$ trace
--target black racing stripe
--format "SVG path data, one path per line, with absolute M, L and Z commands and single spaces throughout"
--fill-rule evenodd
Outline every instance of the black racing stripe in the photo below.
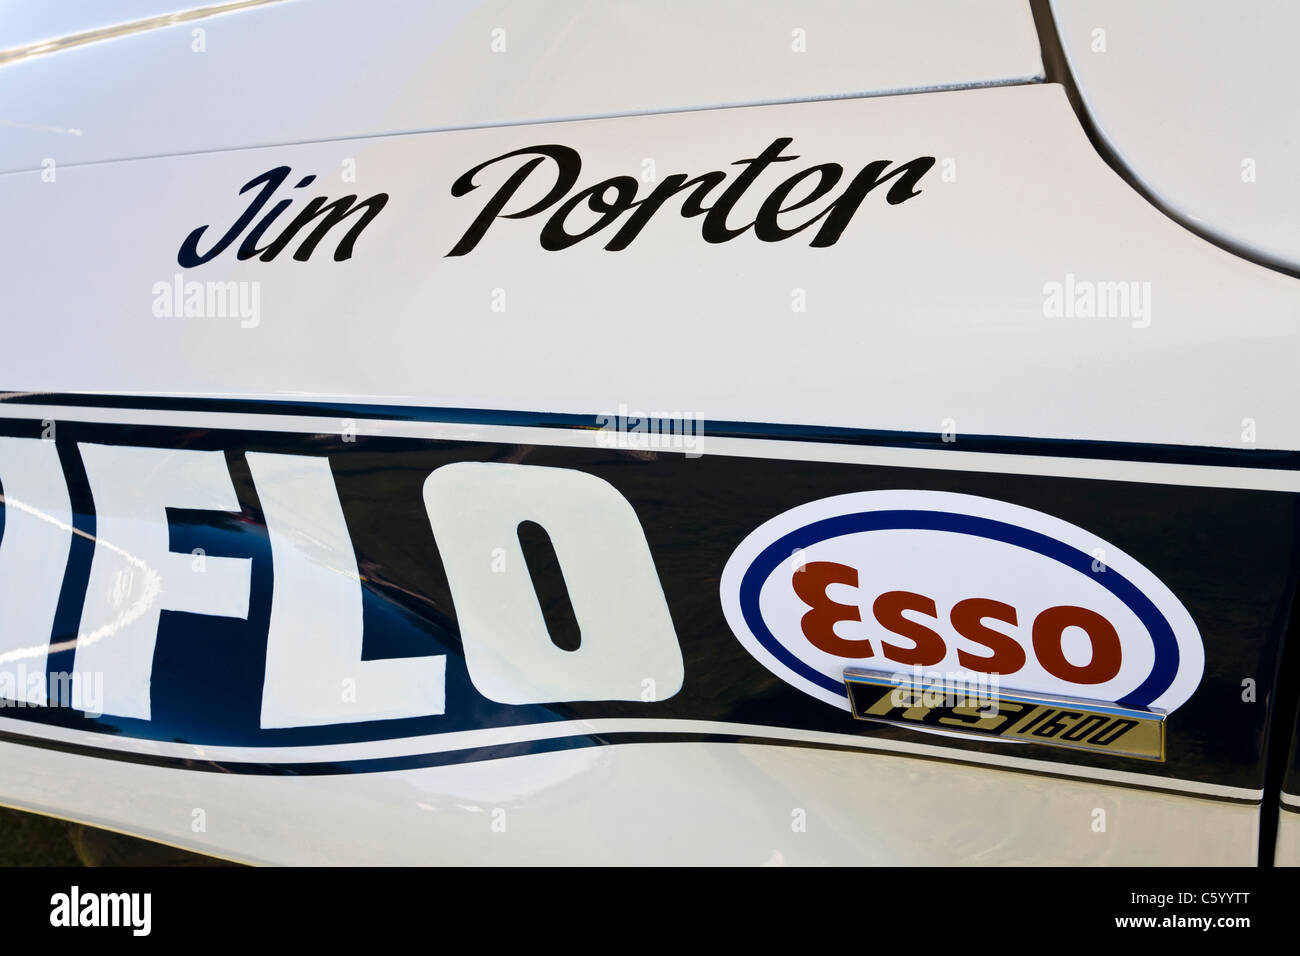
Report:
M 1087 784 L 1170 794 L 1219 802 L 1257 806 L 1260 799 L 1193 792 L 1170 785 L 1162 786 L 1158 777 L 1139 783 L 1087 778 L 1051 768 L 1029 768 L 1000 766 L 951 755 L 933 755 L 875 749 L 849 745 L 742 734 L 696 732 L 626 731 L 617 733 L 578 735 L 498 744 L 442 752 L 334 762 L 264 763 L 205 760 L 136 753 L 0 732 L 1 741 L 93 758 L 200 772 L 266 776 L 328 776 L 408 770 L 466 764 L 605 746 L 640 744 L 720 743 L 786 747 L 868 755 L 891 756 L 1072 781 Z
M 965 452 L 1211 466 L 1300 470 L 1300 451 L 1126 442 L 963 434 L 956 441 L 946 441 L 940 433 L 897 431 L 814 425 L 704 421 L 704 437 L 759 439 L 933 450 L 958 454 Z M 587 415 L 547 412 L 362 404 L 302 402 L 283 400 L 113 396 L 0 392 L 0 401 L 18 404 L 242 414 L 263 414 L 430 423 L 469 424 L 560 429 L 600 430 L 603 411 Z

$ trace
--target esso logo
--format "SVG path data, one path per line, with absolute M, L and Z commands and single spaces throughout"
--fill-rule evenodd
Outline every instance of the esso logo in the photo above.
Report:
M 721 599 L 728 622 L 744 646 L 769 670 L 795 687 L 847 710 L 844 668 L 994 676 L 1001 687 L 1172 712 L 1193 694 L 1203 674 L 1204 650 L 1196 624 L 1172 592 L 1141 564 L 1105 541 L 1076 526 L 1037 511 L 986 498 L 942 492 L 893 490 L 842 495 L 805 504 L 771 519 L 748 536 L 731 557 L 721 578 Z

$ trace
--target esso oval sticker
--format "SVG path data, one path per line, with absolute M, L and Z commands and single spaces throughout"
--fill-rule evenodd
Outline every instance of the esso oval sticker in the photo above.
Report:
M 1072 524 L 1034 510 L 979 496 L 919 490 L 889 490 L 848 494 L 810 502 L 772 518 L 750 534 L 730 557 L 721 579 L 721 599 L 728 622 L 745 648 L 772 673 L 799 689 L 839 708 L 849 709 L 844 680 L 845 668 L 993 676 L 1000 687 L 1171 712 L 1193 695 L 1204 670 L 1204 650 L 1196 624 L 1174 594 L 1144 566 L 1109 543 Z

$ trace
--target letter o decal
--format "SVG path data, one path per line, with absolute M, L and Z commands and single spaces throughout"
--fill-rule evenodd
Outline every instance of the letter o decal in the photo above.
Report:
M 1119 673 L 1122 661 L 1121 643 L 1114 627 L 1106 618 L 1094 611 L 1082 607 L 1065 605 L 1048 608 L 1035 618 L 1032 630 L 1032 641 L 1036 656 L 1044 669 L 1059 679 L 1087 685 L 1106 683 Z M 1070 626 L 1079 627 L 1087 633 L 1092 649 L 1090 662 L 1083 666 L 1074 665 L 1065 658 L 1062 648 L 1062 637 L 1065 630 Z

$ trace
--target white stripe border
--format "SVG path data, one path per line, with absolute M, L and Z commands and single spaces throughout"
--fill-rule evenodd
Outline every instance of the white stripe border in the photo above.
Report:
M 802 439 L 758 439 L 710 435 L 706 432 L 699 439 L 702 455 L 857 464 L 891 467 L 963 471 L 1267 491 L 1300 492 L 1300 471 L 1281 469 L 1069 457 L 860 445 Z M 19 404 L 0 401 L 0 418 L 240 430 L 315 435 L 342 435 L 345 421 L 350 432 L 358 435 L 465 442 L 471 441 L 609 450 L 609 433 L 598 428 L 549 427 L 353 418 L 345 416 L 308 416 L 295 414 Z M 673 448 L 659 448 L 660 453 L 678 455 L 686 452 Z
M 736 736 L 753 738 L 753 743 L 783 742 L 846 747 L 868 752 L 956 761 L 1021 772 L 1044 773 L 1085 780 L 1242 801 L 1261 801 L 1264 791 L 1126 771 L 1111 770 L 991 753 L 985 753 L 883 738 L 747 724 L 681 719 L 613 718 L 561 721 L 340 744 L 288 747 L 248 747 L 206 746 L 115 736 L 39 724 L 12 718 L 0 718 L 0 730 L 26 737 L 129 754 L 220 763 L 252 763 L 268 765 L 303 763 L 331 763 L 419 756 L 575 737 L 620 734 L 676 734 L 706 736 Z

